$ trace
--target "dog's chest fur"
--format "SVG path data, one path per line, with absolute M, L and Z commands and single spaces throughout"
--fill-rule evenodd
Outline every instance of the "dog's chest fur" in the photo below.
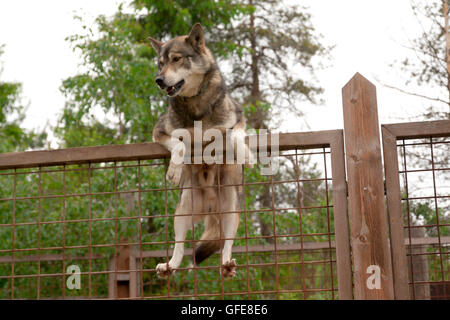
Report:
M 202 97 L 186 99 L 180 98 L 175 98 L 171 99 L 168 114 L 168 118 L 170 121 L 168 131 L 180 128 L 190 128 L 194 127 L 194 121 L 202 121 L 202 125 L 203 129 L 212 128 L 225 129 L 232 128 L 236 123 L 242 114 L 242 110 L 239 105 L 234 102 L 225 92 L 217 92 L 216 96 L 209 99 Z

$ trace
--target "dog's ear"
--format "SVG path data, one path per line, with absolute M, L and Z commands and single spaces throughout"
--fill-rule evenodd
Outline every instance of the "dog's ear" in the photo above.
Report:
M 150 42 L 155 51 L 159 54 L 162 46 L 163 46 L 164 43 L 155 39 L 151 37 L 148 38 L 148 39 Z
M 195 50 L 202 52 L 204 52 L 205 48 L 205 44 L 204 33 L 203 29 L 200 23 L 196 23 L 191 30 L 188 36 L 185 41 L 191 45 Z

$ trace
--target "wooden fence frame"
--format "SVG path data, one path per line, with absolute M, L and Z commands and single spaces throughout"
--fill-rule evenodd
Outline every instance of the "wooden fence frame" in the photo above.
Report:
M 407 123 L 385 124 L 381 126 L 384 156 L 384 163 L 386 182 L 386 196 L 389 215 L 390 239 L 390 243 L 393 257 L 392 261 L 395 299 L 409 299 L 408 277 L 406 255 L 406 246 L 404 238 L 403 214 L 401 203 L 401 195 L 397 145 L 397 141 L 403 139 L 412 139 L 436 137 L 450 137 L 450 120 L 442 120 L 438 121 L 417 122 Z

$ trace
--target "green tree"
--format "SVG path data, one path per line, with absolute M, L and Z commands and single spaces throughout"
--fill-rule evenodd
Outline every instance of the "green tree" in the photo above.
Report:
M 406 94 L 422 98 L 430 103 L 426 113 L 424 115 L 425 119 L 450 119 L 450 36 L 448 28 L 448 0 L 443 0 L 421 1 L 410 0 L 412 11 L 421 29 L 421 35 L 403 46 L 410 50 L 411 54 L 401 61 L 394 62 L 391 66 L 400 70 L 407 75 L 405 85 L 407 87 L 415 83 L 419 86 L 418 92 L 391 85 L 385 85 L 388 87 L 402 92 Z M 438 94 L 435 96 L 427 93 L 426 87 L 437 89 Z
M 19 151 L 22 151 L 31 148 L 42 147 L 46 136 L 44 132 L 39 134 L 23 128 L 22 123 L 25 118 L 25 107 L 22 103 L 21 93 L 22 87 L 20 83 L 0 81 L 0 153 Z M 4 47 L 2 44 L 0 47 L 0 58 L 3 53 Z M 0 76 L 2 71 L 2 66 L 0 60 Z
M 313 59 L 327 58 L 330 49 L 322 45 L 311 22 L 311 16 L 308 12 L 307 8 L 296 5 L 288 5 L 285 1 L 265 0 L 260 1 L 246 0 L 246 4 L 253 9 L 250 13 L 242 17 L 221 33 L 214 35 L 225 39 L 238 49 L 232 51 L 228 61 L 231 66 L 231 71 L 226 74 L 228 79 L 230 89 L 236 99 L 245 105 L 247 113 L 247 118 L 251 128 L 258 129 L 277 125 L 288 110 L 296 116 L 301 115 L 298 102 L 307 101 L 317 104 L 317 97 L 323 90 L 314 80 L 314 70 L 320 67 L 320 62 Z M 270 121 L 275 119 L 279 121 Z

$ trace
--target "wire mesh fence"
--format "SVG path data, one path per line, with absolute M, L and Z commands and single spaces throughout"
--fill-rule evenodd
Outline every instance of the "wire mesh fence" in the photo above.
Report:
M 15 158 L 7 160 L 12 163 L 0 170 L 0 299 L 73 299 L 82 298 L 209 299 L 337 299 L 339 282 L 352 281 L 348 276 L 338 281 L 338 261 L 349 259 L 349 249 L 341 248 L 348 256 L 339 260 L 336 253 L 335 207 L 336 195 L 332 191 L 341 181 L 335 179 L 332 173 L 337 167 L 328 137 L 342 136 L 341 132 L 328 132 L 324 141 L 317 143 L 314 135 L 296 146 L 289 143 L 293 136 L 286 136 L 285 144 L 281 140 L 280 168 L 274 176 L 261 176 L 258 167 L 246 169 L 239 187 L 243 194 L 239 228 L 234 241 L 233 257 L 237 260 L 237 276 L 226 280 L 221 274 L 220 251 L 202 263 L 191 265 L 192 251 L 198 245 L 203 225 L 192 225 L 184 242 L 186 250 L 182 265 L 166 279 L 156 277 L 155 266 L 169 260 L 175 243 L 173 227 L 175 209 L 181 189 L 173 186 L 166 180 L 167 160 L 153 154 L 152 159 L 141 156 L 136 160 L 119 149 L 120 157 L 108 156 L 108 160 L 101 161 L 94 157 L 95 149 L 78 149 L 84 160 L 59 161 L 59 154 L 45 154 L 46 161 L 41 161 L 36 153 L 29 156 L 31 164 L 22 169 Z M 341 267 L 340 272 L 346 274 L 351 272 Z M 228 187 L 219 183 L 218 189 Z M 79 275 L 79 282 L 74 281 Z
M 400 168 L 399 173 L 401 182 L 402 204 L 404 215 L 405 236 L 409 245 L 407 252 L 408 275 L 411 299 L 450 299 L 450 184 L 450 168 L 449 164 L 450 150 L 450 137 L 430 137 L 420 139 L 398 140 L 398 151 Z
M 396 295 L 404 299 L 449 299 L 450 261 L 449 256 L 450 232 L 450 165 L 450 121 L 446 120 L 436 121 L 382 125 L 386 183 L 386 195 L 388 207 L 392 253 Z

